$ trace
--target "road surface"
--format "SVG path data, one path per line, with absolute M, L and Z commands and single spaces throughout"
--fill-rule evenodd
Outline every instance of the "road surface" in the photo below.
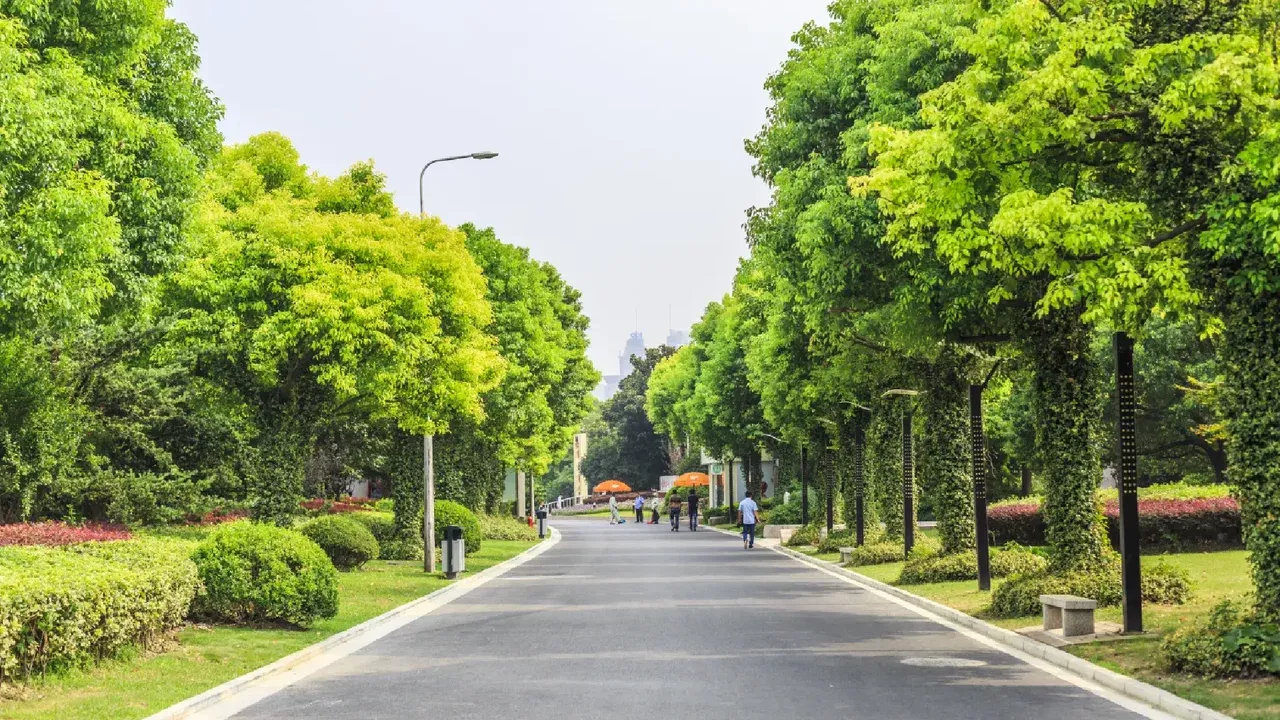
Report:
M 687 718 L 796 720 L 823 718 L 942 720 L 953 718 L 1082 720 L 1144 717 L 870 592 L 765 548 L 744 551 L 739 540 L 712 531 L 671 533 L 666 525 L 611 525 L 599 519 L 555 519 L 564 539 L 548 552 L 239 713 L 238 718 L 327 718 L 357 720 L 420 718 L 457 720 Z

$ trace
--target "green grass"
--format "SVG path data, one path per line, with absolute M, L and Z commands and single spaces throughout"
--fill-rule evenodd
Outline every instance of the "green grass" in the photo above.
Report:
M 1143 637 L 1073 646 L 1067 649 L 1073 654 L 1112 670 L 1141 680 L 1241 720 L 1273 720 L 1280 716 L 1280 680 L 1208 680 L 1171 673 L 1160 665 L 1158 649 L 1160 637 L 1171 630 L 1206 614 L 1213 606 L 1226 599 L 1239 599 L 1248 595 L 1252 589 L 1246 551 L 1225 551 L 1147 556 L 1147 560 L 1162 559 L 1189 572 L 1195 596 L 1183 606 L 1147 605 L 1144 609 L 1144 625 L 1149 634 Z M 1008 629 L 1016 629 L 1040 624 L 1041 617 L 995 618 L 989 616 L 990 593 L 978 591 L 976 580 L 901 586 L 906 590 Z M 881 582 L 896 584 L 904 563 L 897 563 L 849 568 L 856 572 Z M 1099 608 L 1097 620 L 1121 622 L 1120 608 Z M 813 548 L 806 548 L 808 553 L 825 560 L 839 560 L 836 554 L 817 554 Z M 1001 584 L 1003 579 L 994 579 L 993 589 Z
M 90 669 L 59 674 L 0 691 L 0 719 L 9 720 L 124 720 L 143 717 L 273 661 L 449 584 L 441 575 L 424 575 L 420 563 L 409 561 L 373 561 L 358 571 L 340 574 L 340 609 L 338 615 L 306 630 L 269 629 L 223 626 L 189 626 L 179 631 L 174 645 L 162 653 L 150 654 L 133 651 Z M 475 573 L 515 556 L 537 543 L 486 540 L 481 550 L 467 558 L 468 572 Z M 155 532 L 194 545 L 202 534 L 201 529 Z

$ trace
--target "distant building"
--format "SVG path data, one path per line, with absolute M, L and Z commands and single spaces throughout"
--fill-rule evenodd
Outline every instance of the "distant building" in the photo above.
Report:
M 683 330 L 670 330 L 665 344 L 674 348 L 679 348 L 689 344 L 690 340 L 688 332 Z
M 644 356 L 646 350 L 643 334 L 638 331 L 631 333 L 622 353 L 618 356 L 619 366 L 619 375 L 604 375 L 594 392 L 595 397 L 601 401 L 607 401 L 617 391 L 620 380 L 630 374 L 633 369 L 630 360 L 632 356 Z

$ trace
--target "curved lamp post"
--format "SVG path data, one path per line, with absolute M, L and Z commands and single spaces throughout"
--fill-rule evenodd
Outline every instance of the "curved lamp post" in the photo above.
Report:
M 425 434 L 423 438 L 424 466 L 424 515 L 423 519 L 424 541 L 424 571 L 433 574 L 435 565 L 434 524 L 434 480 L 433 435 Z M 469 154 L 439 158 L 426 163 L 420 172 L 419 181 L 420 217 L 425 215 L 423 180 L 426 171 L 431 165 L 442 162 L 466 159 L 482 160 L 495 158 L 499 154 L 492 152 L 478 152 Z

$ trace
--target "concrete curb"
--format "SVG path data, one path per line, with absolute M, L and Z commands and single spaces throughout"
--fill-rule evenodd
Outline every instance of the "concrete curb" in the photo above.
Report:
M 988 623 L 946 606 L 847 569 L 837 564 L 816 558 L 786 547 L 778 546 L 770 549 L 815 567 L 841 575 L 862 586 L 894 597 L 949 622 L 1062 669 L 1075 676 L 1137 701 L 1151 706 L 1183 720 L 1233 720 L 1228 716 L 1179 697 L 1169 692 L 1140 681 L 1109 670 L 1063 651 Z
M 233 679 L 154 714 L 144 720 L 178 720 L 209 717 L 226 717 L 233 713 L 217 713 L 215 706 L 227 702 L 234 702 L 237 696 L 264 685 L 272 686 L 267 695 L 328 664 L 331 660 L 302 671 L 297 678 L 281 683 L 283 676 L 293 674 L 310 661 L 322 660 L 322 656 L 345 646 L 348 654 L 365 646 L 390 632 L 500 576 L 549 550 L 561 540 L 561 534 L 552 526 L 550 538 L 505 561 L 474 575 L 452 583 L 429 594 L 400 606 L 246 674 Z M 333 661 L 342 656 L 335 654 Z

